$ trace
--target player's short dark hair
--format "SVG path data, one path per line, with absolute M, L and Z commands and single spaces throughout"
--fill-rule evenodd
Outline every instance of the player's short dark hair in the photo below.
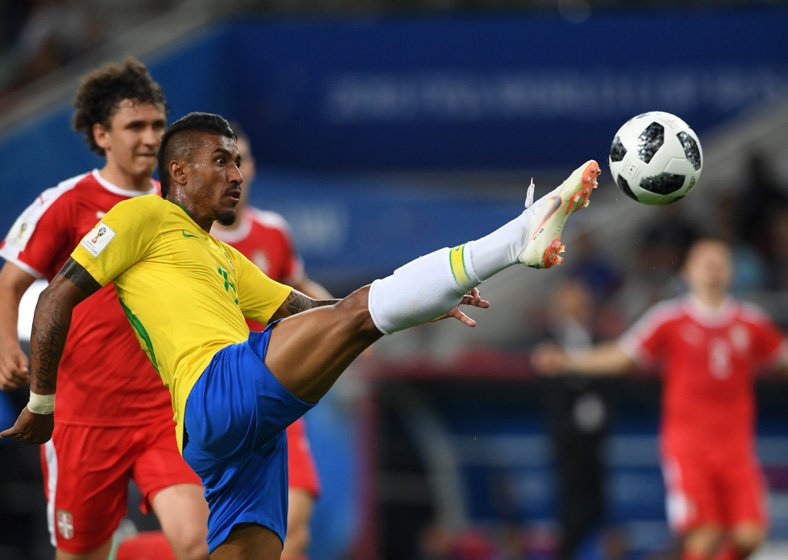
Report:
M 74 130 L 83 135 L 91 150 L 101 156 L 105 155 L 105 150 L 96 144 L 93 134 L 93 125 L 99 123 L 109 128 L 111 119 L 121 101 L 128 99 L 141 103 L 158 104 L 164 106 L 165 114 L 168 109 L 163 91 L 159 84 L 153 80 L 144 64 L 130 56 L 120 63 L 110 63 L 84 76 L 76 93 L 72 123 Z
M 168 167 L 169 162 L 175 159 L 188 159 L 194 144 L 187 141 L 192 137 L 191 132 L 202 132 L 214 134 L 230 138 L 236 141 L 236 135 L 227 120 L 220 115 L 201 112 L 192 112 L 174 122 L 166 129 L 161 141 L 158 154 L 158 172 L 161 185 L 161 191 L 162 197 L 166 197 L 169 191 L 170 183 L 170 177 Z

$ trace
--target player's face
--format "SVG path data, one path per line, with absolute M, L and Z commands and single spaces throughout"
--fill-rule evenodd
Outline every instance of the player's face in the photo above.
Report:
M 714 241 L 701 241 L 691 249 L 685 267 L 685 276 L 692 290 L 719 293 L 727 292 L 731 279 L 732 273 L 732 267 L 730 251 L 724 244 Z
M 213 134 L 203 133 L 201 142 L 193 151 L 193 157 L 189 167 L 189 180 L 186 186 L 186 193 L 189 199 L 191 209 L 201 217 L 205 217 L 224 225 L 232 224 L 235 219 L 236 209 L 241 197 L 241 185 L 244 179 L 239 169 L 241 164 L 240 155 L 233 139 Z
M 249 188 L 256 175 L 256 164 L 248 141 L 243 138 L 239 138 L 236 143 L 241 159 L 240 171 L 244 179 L 245 186 L 242 190 L 242 195 L 239 207 L 244 206 L 248 198 Z
M 110 118 L 109 128 L 99 124 L 94 125 L 93 131 L 97 144 L 105 150 L 107 163 L 106 168 L 111 179 L 123 187 L 130 188 L 147 187 L 157 163 L 157 153 L 166 124 L 166 115 L 164 107 L 158 104 L 140 103 L 134 100 L 124 99 L 119 104 Z

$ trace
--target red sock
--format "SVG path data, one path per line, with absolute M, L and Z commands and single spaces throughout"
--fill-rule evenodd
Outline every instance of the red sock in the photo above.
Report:
M 174 553 L 165 536 L 161 531 L 149 531 L 140 533 L 122 541 L 117 549 L 116 560 L 176 560 Z
M 709 560 L 705 555 L 695 552 L 684 550 L 681 556 L 681 560 Z

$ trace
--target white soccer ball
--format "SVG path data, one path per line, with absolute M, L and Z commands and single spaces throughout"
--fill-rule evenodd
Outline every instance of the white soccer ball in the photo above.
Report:
M 703 155 L 699 140 L 695 132 L 680 118 L 670 113 L 654 111 L 637 115 L 623 124 L 616 134 L 610 148 L 609 165 L 613 179 L 621 190 L 628 196 L 641 203 L 652 205 L 665 205 L 681 200 L 697 183 L 702 173 Z

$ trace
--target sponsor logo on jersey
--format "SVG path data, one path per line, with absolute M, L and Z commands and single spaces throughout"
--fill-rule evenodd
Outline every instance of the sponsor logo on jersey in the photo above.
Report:
M 182 230 L 182 233 L 183 237 L 188 238 L 196 238 L 197 236 L 190 233 L 184 230 Z
M 70 512 L 63 510 L 57 510 L 56 515 L 58 533 L 65 539 L 72 539 L 74 536 L 74 527 L 72 514 Z
M 80 244 L 94 257 L 99 255 L 109 243 L 115 235 L 115 232 L 108 226 L 100 222 L 83 238 Z
M 8 246 L 21 250 L 26 246 L 35 229 L 32 224 L 28 223 L 24 215 L 19 217 L 12 227 L 6 239 Z

